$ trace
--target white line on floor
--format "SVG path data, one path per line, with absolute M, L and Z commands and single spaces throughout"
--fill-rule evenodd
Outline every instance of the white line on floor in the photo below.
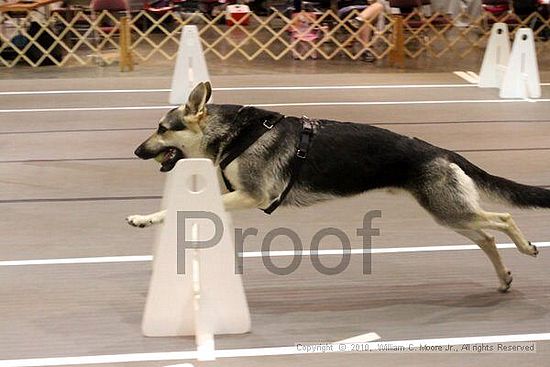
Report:
M 49 358 L 16 359 L 12 360 L 0 360 L 0 367 L 28 367 L 96 364 L 160 361 L 189 360 L 196 359 L 197 351 L 182 351 L 177 352 L 140 353 L 86 356 Z M 374 351 L 382 351 L 397 347 L 402 347 L 406 350 L 428 346 L 445 346 L 450 345 L 457 346 L 477 344 L 512 343 L 546 341 L 550 340 L 550 333 L 533 333 L 529 334 L 500 335 L 484 336 L 444 338 L 386 341 L 378 341 L 365 344 L 365 350 Z M 216 358 L 231 358 L 277 356 L 322 353 L 324 352 L 320 349 L 315 352 L 308 352 L 303 348 L 299 348 L 297 343 L 293 346 L 257 348 L 227 349 L 215 351 Z M 325 353 L 339 353 L 338 347 L 331 350 L 325 350 Z
M 344 343 L 342 344 L 351 343 L 363 343 L 372 342 L 381 339 L 381 338 L 377 333 L 373 332 L 362 334 L 351 337 L 335 342 L 336 343 Z
M 109 107 L 86 107 L 64 108 L 46 108 L 24 109 L 8 109 L 0 110 L 0 113 L 18 113 L 41 112 L 66 112 L 89 111 L 112 111 L 135 110 L 158 110 L 160 109 L 165 110 L 170 109 L 176 106 L 170 105 L 159 106 L 131 106 Z
M 297 106 L 335 106 L 358 105 L 414 105 L 437 104 L 469 104 L 492 103 L 511 103 L 534 102 L 550 102 L 550 99 L 506 99 L 497 99 L 495 100 L 437 100 L 415 101 L 388 101 L 366 102 L 313 102 L 291 103 L 256 104 L 250 106 L 261 107 L 274 107 Z
M 476 86 L 479 81 L 479 77 L 475 73 L 471 72 L 461 71 L 454 71 L 453 74 L 461 78 L 470 83 L 471 83 L 470 86 Z
M 358 248 L 345 251 L 342 249 L 332 249 L 313 251 L 307 250 L 299 251 L 287 250 L 263 252 L 259 251 L 250 251 L 241 253 L 240 256 L 244 258 L 273 257 L 298 256 L 309 256 L 316 254 L 321 256 L 336 255 L 343 255 L 344 252 L 353 255 L 368 253 L 377 254 L 402 253 L 429 252 L 462 251 L 479 250 L 478 245 L 444 245 L 442 246 L 402 247 L 366 249 Z M 107 263 L 130 262 L 145 262 L 152 261 L 153 257 L 150 255 L 144 255 L 140 256 L 120 256 L 98 257 L 69 258 L 53 259 L 15 260 L 0 261 L 0 267 L 15 266 L 40 265 L 84 264 L 91 263 Z M 516 247 L 511 243 L 497 244 L 498 249 L 511 249 Z M 550 242 L 535 242 L 534 244 L 539 248 L 550 247 Z
M 92 89 L 56 90 L 29 91 L 6 91 L 0 92 L 0 96 L 5 95 L 45 95 L 68 94 L 106 94 L 110 93 L 114 94 L 131 93 L 165 93 L 170 92 L 170 89 L 160 88 L 156 89 Z
M 119 256 L 97 257 L 70 258 L 50 259 L 23 260 L 5 261 L 0 261 L 0 266 L 11 266 L 34 265 L 51 265 L 74 264 L 108 263 L 131 262 L 143 262 L 152 261 L 152 255 L 144 255 L 142 256 Z
M 258 91 L 262 90 L 271 91 L 302 90 L 346 90 L 369 89 L 412 89 L 416 88 L 420 89 L 427 88 L 467 88 L 476 87 L 476 84 L 404 84 L 402 85 L 338 85 L 316 86 L 261 86 L 239 87 L 223 87 L 213 88 L 214 91 Z M 90 89 L 58 90 L 28 91 L 6 91 L 0 92 L 0 95 L 42 95 L 65 94 L 95 94 L 110 93 L 114 94 L 131 93 L 167 93 L 172 90 L 165 88 L 158 88 L 154 89 Z M 541 86 L 549 86 L 550 83 L 541 83 Z M 466 80 L 471 83 L 475 79 L 470 78 Z M 456 74 L 465 72 L 453 72 Z
M 474 250 L 479 250 L 480 248 L 476 245 L 444 245 L 442 246 L 403 247 L 385 248 L 375 248 L 370 250 L 361 248 L 357 249 L 352 249 L 348 251 L 351 255 L 367 253 L 377 254 L 400 253 L 429 252 L 459 251 Z M 267 256 L 272 257 L 295 256 L 297 255 L 308 256 L 314 255 L 315 251 L 306 250 L 300 251 L 295 251 L 289 250 L 287 251 L 277 251 L 263 252 L 259 251 L 255 252 L 242 252 L 241 257 L 246 258 L 250 258 Z M 345 250 L 341 249 L 318 250 L 317 254 L 322 256 L 331 255 L 343 255 Z M 506 243 L 502 244 L 497 244 L 497 248 L 502 249 L 509 249 L 516 248 L 515 244 L 511 243 Z M 550 242 L 537 242 L 539 243 L 534 243 L 538 248 L 550 247 Z
M 478 84 L 479 82 L 479 75 L 476 73 L 471 71 L 467 71 L 467 74 L 475 80 L 475 84 Z M 549 83 L 541 83 L 541 87 L 543 85 L 549 84 L 550 85 Z
M 550 99 L 498 99 L 494 100 L 437 100 L 415 101 L 376 101 L 338 102 L 312 102 L 290 103 L 277 103 L 249 104 L 249 106 L 256 107 L 279 107 L 302 106 L 347 106 L 360 105 L 364 106 L 381 105 L 416 105 L 439 104 L 469 104 L 492 103 L 517 103 L 530 102 L 535 103 L 550 102 Z M 45 112 L 67 112 L 90 111 L 112 111 L 135 110 L 156 110 L 161 109 L 166 110 L 176 107 L 173 105 L 160 105 L 156 106 L 129 106 L 107 107 L 82 107 L 60 108 L 45 108 L 23 109 L 1 109 L 0 113 L 22 113 Z

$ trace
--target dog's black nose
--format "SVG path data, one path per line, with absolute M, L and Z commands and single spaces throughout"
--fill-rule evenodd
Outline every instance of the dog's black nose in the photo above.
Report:
M 144 142 L 136 149 L 134 153 L 137 157 L 141 159 L 146 160 L 154 158 L 158 153 L 159 155 L 159 151 L 155 150 L 151 150 L 150 147 L 147 146 L 147 142 Z
M 135 150 L 134 154 L 138 157 L 142 159 L 146 159 L 145 155 L 145 150 L 142 144 Z

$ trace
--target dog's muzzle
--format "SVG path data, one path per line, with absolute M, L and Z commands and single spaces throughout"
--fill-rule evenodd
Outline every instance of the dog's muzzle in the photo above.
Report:
M 142 144 L 135 150 L 134 154 L 139 158 L 145 160 L 155 158 L 158 153 L 159 152 L 153 152 L 150 150 L 146 148 L 144 144 Z
M 177 161 L 186 157 L 184 154 L 179 148 L 173 147 L 166 147 L 161 150 L 156 152 L 152 152 L 142 145 L 135 150 L 135 155 L 141 159 L 147 160 L 153 158 L 158 161 L 161 165 L 160 172 L 167 172 L 173 169 Z

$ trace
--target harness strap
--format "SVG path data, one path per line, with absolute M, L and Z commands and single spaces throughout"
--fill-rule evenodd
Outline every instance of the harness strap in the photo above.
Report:
M 252 129 L 245 129 L 252 131 L 247 131 L 232 142 L 225 153 L 219 164 L 221 170 L 222 178 L 228 191 L 235 191 L 233 187 L 224 172 L 226 167 L 243 153 L 265 133 L 270 130 L 281 120 L 286 116 L 280 115 L 275 120 L 271 121 L 267 119 L 264 120 L 261 125 L 252 126 Z M 240 112 L 248 107 L 244 106 L 237 112 L 235 119 L 236 120 Z
M 269 207 L 263 210 L 266 214 L 270 214 L 278 208 L 292 188 L 298 177 L 301 168 L 308 155 L 313 133 L 314 122 L 304 115 L 301 120 L 302 122 L 302 129 L 296 153 L 291 163 L 290 177 L 286 187 L 281 193 L 269 206 Z
M 277 209 L 286 197 L 296 181 L 303 163 L 307 157 L 313 134 L 314 121 L 305 116 L 301 117 L 302 127 L 300 138 L 297 148 L 296 153 L 291 162 L 290 173 L 290 177 L 286 187 L 276 199 L 267 208 L 263 210 L 266 214 L 270 214 Z M 276 119 L 272 121 L 264 120 L 260 128 L 254 127 L 248 132 L 231 143 L 228 150 L 220 161 L 219 165 L 222 177 L 226 187 L 230 191 L 235 191 L 224 171 L 227 166 L 244 152 L 265 133 L 273 128 L 273 127 L 286 116 L 281 115 Z M 237 113 L 235 120 L 241 111 L 247 107 L 242 107 Z

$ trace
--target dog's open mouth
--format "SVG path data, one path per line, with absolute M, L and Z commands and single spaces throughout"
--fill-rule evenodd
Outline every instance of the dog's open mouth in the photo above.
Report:
M 169 147 L 158 154 L 155 158 L 161 165 L 160 172 L 167 172 L 173 169 L 177 161 L 186 157 L 180 149 L 173 147 Z

